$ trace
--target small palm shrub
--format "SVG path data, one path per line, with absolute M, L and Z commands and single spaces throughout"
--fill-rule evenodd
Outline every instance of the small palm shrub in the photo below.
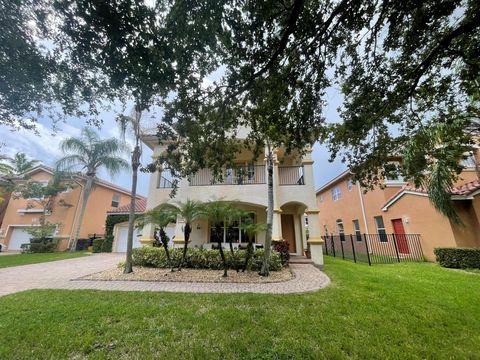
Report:
M 223 270 L 223 263 L 218 250 L 210 250 L 197 248 L 187 249 L 185 264 L 185 268 L 219 270 Z M 133 266 L 139 266 L 161 268 L 169 268 L 165 250 L 157 247 L 142 247 L 133 250 Z M 230 252 L 225 252 L 226 263 L 229 269 L 235 269 L 238 263 L 242 263 L 245 259 L 246 255 L 246 250 L 236 250 L 233 257 Z M 253 271 L 259 271 L 262 265 L 264 250 L 260 249 L 255 251 L 251 259 L 248 267 Z M 277 251 L 272 251 L 269 261 L 270 270 L 275 271 L 281 270 L 283 266 L 280 255 Z M 182 249 L 171 249 L 170 254 L 173 264 L 179 264 L 182 260 Z

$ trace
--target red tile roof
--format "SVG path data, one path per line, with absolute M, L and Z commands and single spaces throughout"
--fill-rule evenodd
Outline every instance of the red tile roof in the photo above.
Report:
M 461 196 L 467 196 L 480 189 L 480 180 L 473 180 L 475 181 L 468 182 L 452 189 L 451 192 L 452 195 Z M 404 186 L 396 193 L 387 200 L 382 207 L 383 208 L 389 206 L 392 201 L 399 199 L 401 194 L 405 192 L 412 192 L 420 194 L 427 194 L 427 191 L 423 188 L 417 188 L 412 185 L 408 184 Z
M 457 187 L 453 188 L 451 192 L 454 195 L 468 195 L 474 192 L 475 191 L 480 189 L 480 182 L 479 180 L 476 180 L 469 182 Z
M 141 213 L 145 212 L 146 208 L 147 200 L 144 198 L 140 199 L 137 199 L 135 205 L 135 213 Z M 107 213 L 117 214 L 122 213 L 122 214 L 126 214 L 130 212 L 130 204 L 128 204 L 115 208 L 110 209 Z

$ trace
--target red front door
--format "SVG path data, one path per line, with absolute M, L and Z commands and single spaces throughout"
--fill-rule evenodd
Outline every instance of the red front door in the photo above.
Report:
M 402 219 L 392 219 L 392 223 L 399 253 L 406 254 L 410 254 L 407 237 L 405 234 L 405 232 L 403 224 Z

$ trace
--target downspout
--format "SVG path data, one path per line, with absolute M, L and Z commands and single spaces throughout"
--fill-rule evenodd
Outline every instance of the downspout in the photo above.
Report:
M 358 180 L 356 183 L 358 190 L 360 200 L 362 215 L 366 232 L 368 234 L 369 234 L 368 223 L 367 224 L 366 214 L 363 197 L 363 193 L 362 195 L 360 184 Z

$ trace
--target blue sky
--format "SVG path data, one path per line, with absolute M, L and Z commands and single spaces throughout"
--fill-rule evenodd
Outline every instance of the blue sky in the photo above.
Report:
M 2 144 L 1 153 L 11 156 L 18 152 L 25 152 L 28 157 L 40 160 L 47 165 L 52 166 L 58 158 L 62 156 L 59 145 L 63 139 L 80 134 L 81 128 L 85 126 L 85 121 L 71 118 L 64 123 L 57 124 L 58 131 L 52 131 L 52 122 L 47 118 L 42 118 L 37 125 L 38 136 L 33 131 L 23 130 L 13 130 L 0 124 L 0 144 Z M 325 147 L 319 144 L 315 144 L 313 151 L 315 184 L 317 188 L 346 169 L 345 165 L 337 161 L 328 163 L 329 155 Z M 331 87 L 326 94 L 327 105 L 324 109 L 324 114 L 328 122 L 337 122 L 339 118 L 336 110 L 341 104 L 341 95 Z M 120 133 L 116 123 L 114 112 L 105 112 L 100 115 L 104 123 L 98 131 L 103 138 L 119 137 Z M 103 170 L 98 176 L 126 188 L 131 188 L 131 172 L 126 171 L 112 179 Z M 140 173 L 137 190 L 139 194 L 148 195 L 149 174 Z M 148 147 L 143 146 L 142 164 L 147 164 L 151 159 L 151 151 Z M 154 128 L 155 120 L 147 117 L 143 120 L 146 128 Z

